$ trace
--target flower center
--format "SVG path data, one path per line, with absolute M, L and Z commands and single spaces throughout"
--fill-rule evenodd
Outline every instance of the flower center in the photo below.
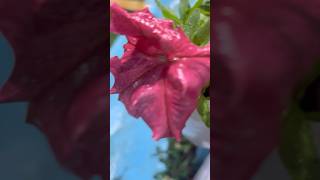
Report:
M 165 62 L 176 61 L 180 58 L 176 57 L 169 57 L 164 55 L 160 55 L 159 57 L 159 61 L 161 62 Z

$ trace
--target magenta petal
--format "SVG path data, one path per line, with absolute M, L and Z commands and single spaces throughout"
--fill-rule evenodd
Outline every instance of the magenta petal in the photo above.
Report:
M 200 55 L 208 56 L 210 53 L 210 45 L 201 48 L 191 43 L 187 37 L 184 33 L 181 28 L 174 29 L 172 20 L 157 19 L 151 14 L 147 8 L 143 10 L 131 13 L 129 13 L 124 10 L 114 3 L 111 7 L 111 29 L 115 33 L 124 35 L 136 38 L 135 43 L 136 49 L 139 51 L 149 55 L 157 55 L 161 54 L 169 57 L 173 56 L 177 57 L 186 56 L 202 56 Z
M 209 80 L 209 72 L 208 59 L 197 59 L 193 60 L 187 59 L 169 65 L 161 65 L 154 68 L 146 73 L 123 93 L 120 93 L 120 100 L 124 102 L 130 114 L 134 115 L 136 117 L 142 117 L 153 131 L 153 139 L 159 139 L 165 137 L 174 137 L 179 141 L 181 138 L 181 131 L 184 127 L 187 119 L 195 109 L 200 92 Z
M 173 29 L 173 25 L 172 21 L 165 20 L 161 20 L 154 17 L 147 8 L 146 8 L 142 10 L 131 13 L 129 13 L 116 4 L 115 3 L 111 5 L 110 11 L 111 15 L 110 24 L 110 31 L 119 34 L 123 34 L 128 36 L 137 37 L 148 36 L 150 37 L 156 35 L 154 34 L 160 35 L 160 33 L 164 33 L 165 30 Z
M 164 64 L 160 61 L 156 61 L 151 57 L 145 55 L 136 51 L 135 50 L 135 46 L 129 42 L 129 43 L 124 46 L 125 50 L 125 52 L 121 60 L 117 57 L 113 57 L 110 62 L 110 69 L 115 78 L 115 83 L 112 89 L 112 93 L 120 92 L 124 91 L 127 87 L 133 84 L 138 78 L 151 69 L 161 64 Z
M 122 58 L 114 57 L 111 59 L 110 68 L 115 78 L 115 83 L 110 93 L 119 93 L 120 100 L 125 104 L 126 108 L 130 114 L 136 117 L 142 117 L 153 131 L 153 138 L 157 140 L 164 137 L 174 137 L 179 141 L 181 138 L 181 132 L 188 118 L 195 109 L 197 104 L 197 101 L 202 89 L 209 83 L 210 73 L 210 45 L 203 47 L 198 47 L 190 42 L 181 29 L 174 29 L 171 21 L 163 20 L 155 18 L 147 9 L 129 14 L 115 4 L 111 8 L 112 15 L 111 20 L 113 30 L 117 33 L 123 34 L 127 36 L 128 42 L 125 46 L 125 52 Z
M 110 23 L 110 31 L 114 33 L 121 34 L 126 34 L 126 35 L 135 37 L 140 36 L 142 32 L 140 31 L 138 26 L 129 18 L 129 14 L 123 9 L 119 6 L 115 4 L 112 4 L 110 14 L 111 14 Z

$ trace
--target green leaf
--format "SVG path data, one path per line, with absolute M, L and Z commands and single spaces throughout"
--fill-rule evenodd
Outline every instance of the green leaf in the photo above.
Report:
M 199 98 L 198 102 L 198 106 L 197 109 L 200 115 L 202 120 L 206 126 L 210 128 L 210 111 L 209 102 L 210 100 L 205 97 L 202 94 Z
M 184 22 L 185 22 L 187 15 L 188 17 L 188 12 L 190 8 L 189 0 L 180 0 L 179 7 L 179 11 L 180 19 Z
M 281 133 L 280 146 L 279 150 L 280 156 L 290 175 L 292 176 L 293 180 L 320 180 L 320 175 L 319 171 L 320 167 L 319 161 L 316 150 L 309 121 L 306 120 L 305 114 L 301 111 L 299 107 L 296 103 L 292 103 L 291 105 L 284 115 L 283 127 Z
M 200 5 L 199 9 L 200 9 L 202 14 L 209 16 L 210 16 L 210 0 L 207 0 L 203 2 L 204 3 Z
M 186 14 L 183 22 L 185 23 L 186 20 L 190 18 L 188 17 L 191 16 L 194 11 L 198 8 L 199 8 L 203 1 L 204 0 L 199 0 L 188 10 L 187 14 Z
M 163 15 L 165 18 L 173 20 L 177 25 L 181 25 L 182 23 L 178 17 L 177 17 L 173 11 L 161 4 L 160 0 L 157 0 L 155 1 L 157 5 L 161 11 Z
M 191 10 L 190 8 L 190 13 L 192 13 L 192 12 L 203 4 L 203 0 L 197 0 L 197 2 L 193 5 L 195 6 L 192 6 Z
M 169 139 L 168 142 L 168 148 L 165 152 L 159 153 L 156 154 L 161 157 L 162 163 L 166 166 L 165 170 L 157 173 L 154 177 L 155 180 L 177 180 L 192 179 L 196 171 L 195 165 L 196 155 L 196 146 L 189 142 L 187 139 L 183 138 L 181 142 L 178 142 L 173 139 Z M 165 154 L 165 157 L 163 158 L 162 154 Z
M 200 22 L 200 12 L 197 8 L 196 10 L 192 12 L 192 13 L 188 18 L 184 24 L 184 30 L 186 34 L 189 38 L 190 39 L 191 39 L 193 35 L 199 26 Z
M 203 16 L 203 15 L 199 16 L 202 17 L 199 19 L 203 19 L 200 21 L 202 21 L 200 26 L 194 34 L 193 34 L 192 38 L 192 42 L 200 46 L 204 45 L 208 43 L 210 39 L 210 18 L 206 17 Z

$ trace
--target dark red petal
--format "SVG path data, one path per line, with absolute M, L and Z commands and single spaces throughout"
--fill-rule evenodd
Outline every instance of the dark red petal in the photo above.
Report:
M 214 122 L 214 150 L 215 154 L 214 163 L 215 170 L 214 179 L 242 180 L 250 179 L 257 171 L 261 163 L 278 144 L 281 116 L 288 103 L 297 84 L 302 78 L 319 55 L 320 40 L 319 25 L 320 14 L 314 11 L 320 4 L 315 1 L 292 1 L 286 0 L 276 1 L 250 1 L 250 5 L 234 0 L 227 1 L 215 1 L 215 20 L 213 38 L 215 46 L 214 50 L 215 56 L 214 86 L 212 94 L 215 99 L 215 110 L 213 114 Z
M 106 131 L 106 95 L 107 91 L 106 78 L 104 74 L 103 62 L 99 63 L 96 59 L 92 59 L 92 62 L 84 64 L 62 80 L 58 82 L 47 91 L 30 101 L 30 105 L 28 115 L 28 122 L 36 125 L 47 137 L 51 146 L 53 149 L 58 160 L 66 167 L 70 169 L 75 173 L 83 177 L 89 178 L 91 176 L 96 174 L 101 175 L 105 175 L 106 171 Z M 81 78 L 81 74 L 84 73 Z
M 24 1 L 18 7 L 16 1 L 6 0 L 0 2 L 0 30 L 12 45 L 16 62 L 13 73 L 8 81 L 0 92 L 0 100 L 4 101 L 15 100 L 24 100 L 33 98 L 39 93 L 50 87 L 55 82 L 78 66 L 90 56 L 99 46 L 102 48 L 107 41 L 105 33 L 106 10 L 105 3 L 101 3 L 74 1 L 60 3 L 49 1 Z
M 135 51 L 135 47 L 131 44 L 129 43 L 125 45 L 125 52 L 121 60 L 117 57 L 113 57 L 110 62 L 110 69 L 115 78 L 115 83 L 112 89 L 112 93 L 120 93 L 133 84 L 134 84 L 137 79 L 141 78 L 142 75 L 147 72 L 159 65 L 164 64 L 163 62 L 156 60 L 153 58 L 145 55 L 139 52 Z
M 106 177 L 107 168 L 106 133 L 106 105 L 107 81 L 105 65 L 105 46 L 108 42 L 105 26 L 107 21 L 106 15 L 108 4 L 102 1 L 88 1 L 84 0 L 58 1 L 47 0 L 41 1 L 28 0 L 20 2 L 9 0 L 2 0 L 0 4 L 0 30 L 9 41 L 13 48 L 15 59 L 15 67 L 12 75 L 0 92 L 0 102 L 19 100 L 29 101 L 28 122 L 37 125 L 47 137 L 60 163 L 78 175 L 87 178 L 96 174 Z

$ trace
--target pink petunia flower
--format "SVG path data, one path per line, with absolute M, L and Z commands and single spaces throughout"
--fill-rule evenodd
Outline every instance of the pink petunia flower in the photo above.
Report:
M 119 98 L 124 104 L 129 113 L 135 117 L 142 117 L 153 131 L 153 138 L 157 140 L 164 137 L 174 137 L 179 141 L 181 138 L 181 132 L 188 118 L 195 109 L 197 105 L 197 101 L 201 91 L 209 82 L 210 76 L 210 46 L 199 47 L 191 43 L 180 28 L 174 28 L 172 22 L 168 20 L 157 19 L 146 9 L 132 13 L 128 13 L 115 4 L 111 5 L 111 31 L 118 34 L 126 35 L 128 42 L 124 47 L 125 51 L 121 59 L 114 57 L 111 59 L 110 68 L 115 78 L 115 83 L 110 93 L 119 93 Z

